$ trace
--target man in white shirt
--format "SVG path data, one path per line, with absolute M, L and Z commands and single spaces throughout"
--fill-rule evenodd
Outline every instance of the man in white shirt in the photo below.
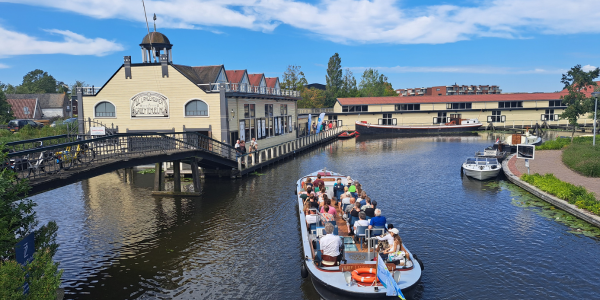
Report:
M 342 204 L 350 204 L 351 202 L 350 203 L 351 195 L 349 193 L 345 193 L 341 195 L 340 198 L 342 198 L 341 201 Z
M 354 229 L 355 235 L 357 232 L 357 227 L 360 226 L 367 226 L 368 228 L 369 223 L 366 219 L 366 215 L 364 211 L 361 211 L 359 214 L 359 220 L 354 223 Z
M 325 266 L 332 266 L 336 265 L 341 258 L 340 248 L 342 244 L 341 240 L 339 236 L 333 234 L 334 227 L 331 223 L 327 223 L 325 226 L 326 235 L 319 240 L 320 244 L 322 263 Z
M 310 228 L 310 224 L 316 224 L 318 221 L 318 215 L 317 215 L 315 210 L 309 210 L 309 214 L 306 217 L 306 222 L 308 227 Z

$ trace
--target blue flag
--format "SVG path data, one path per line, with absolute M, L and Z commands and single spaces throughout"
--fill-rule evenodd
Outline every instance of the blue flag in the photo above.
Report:
M 312 124 L 311 119 L 312 119 L 311 114 L 308 114 L 308 133 L 310 136 L 312 128 Z
M 325 113 L 321 113 L 318 118 L 317 125 L 316 133 L 318 134 L 320 131 L 323 120 L 324 119 Z
M 405 298 L 389 270 L 387 268 L 385 263 L 382 259 L 381 256 L 377 255 L 378 259 L 377 274 L 378 279 L 384 286 L 387 290 L 386 296 L 397 296 L 402 299 L 405 300 Z

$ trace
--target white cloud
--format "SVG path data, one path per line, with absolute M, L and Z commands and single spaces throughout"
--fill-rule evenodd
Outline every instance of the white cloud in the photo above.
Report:
M 4 28 L 0 27 L 0 38 L 7 46 L 2 49 L 2 56 L 38 54 L 59 54 L 104 56 L 113 52 L 124 50 L 123 46 L 115 42 L 100 38 L 87 38 L 82 35 L 66 30 L 51 29 L 45 31 L 53 35 L 61 36 L 63 40 L 55 41 L 41 40 L 26 34 L 8 30 Z
M 0 63 L 0 69 L 7 68 L 9 68 L 9 66 L 4 64 Z
M 349 69 L 361 72 L 369 68 L 376 69 L 381 73 L 459 73 L 482 74 L 561 74 L 566 72 L 568 70 L 562 69 L 544 69 L 540 68 L 530 69 L 522 69 L 506 67 L 484 66 L 478 66 L 475 65 L 471 66 L 406 66 L 384 67 L 352 67 Z
M 581 0 L 576 2 L 560 0 L 483 0 L 474 2 L 477 6 L 433 5 L 407 8 L 405 2 L 398 0 L 321 0 L 314 4 L 292 0 L 147 0 L 146 6 L 149 17 L 155 12 L 159 17 L 159 27 L 183 28 L 218 27 L 239 27 L 254 30 L 270 32 L 282 23 L 314 33 L 326 39 L 339 42 L 416 44 L 420 43 L 433 44 L 448 43 L 480 37 L 523 38 L 537 33 L 550 34 L 600 33 L 600 12 L 597 8 L 598 0 Z M 11 2 L 50 7 L 96 18 L 115 18 L 144 23 L 141 1 L 101 0 L 0 0 L 0 2 Z
M 582 70 L 588 72 L 596 69 L 598 67 L 592 66 L 588 64 L 589 65 L 586 65 L 582 66 Z

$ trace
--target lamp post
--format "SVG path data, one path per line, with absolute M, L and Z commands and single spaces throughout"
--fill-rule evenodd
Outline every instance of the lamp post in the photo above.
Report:
M 595 146 L 596 134 L 596 121 L 597 103 L 598 97 L 600 96 L 600 92 L 594 92 L 590 94 L 594 97 L 595 101 L 594 119 L 593 130 L 593 146 Z

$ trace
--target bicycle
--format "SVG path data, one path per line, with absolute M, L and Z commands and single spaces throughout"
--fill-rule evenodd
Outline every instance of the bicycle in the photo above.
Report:
M 70 146 L 66 147 L 64 151 L 59 151 L 54 154 L 54 158 L 60 169 L 68 170 L 76 164 L 88 164 L 92 162 L 95 158 L 95 151 L 85 144 L 84 145 L 78 144 L 75 150 Z

